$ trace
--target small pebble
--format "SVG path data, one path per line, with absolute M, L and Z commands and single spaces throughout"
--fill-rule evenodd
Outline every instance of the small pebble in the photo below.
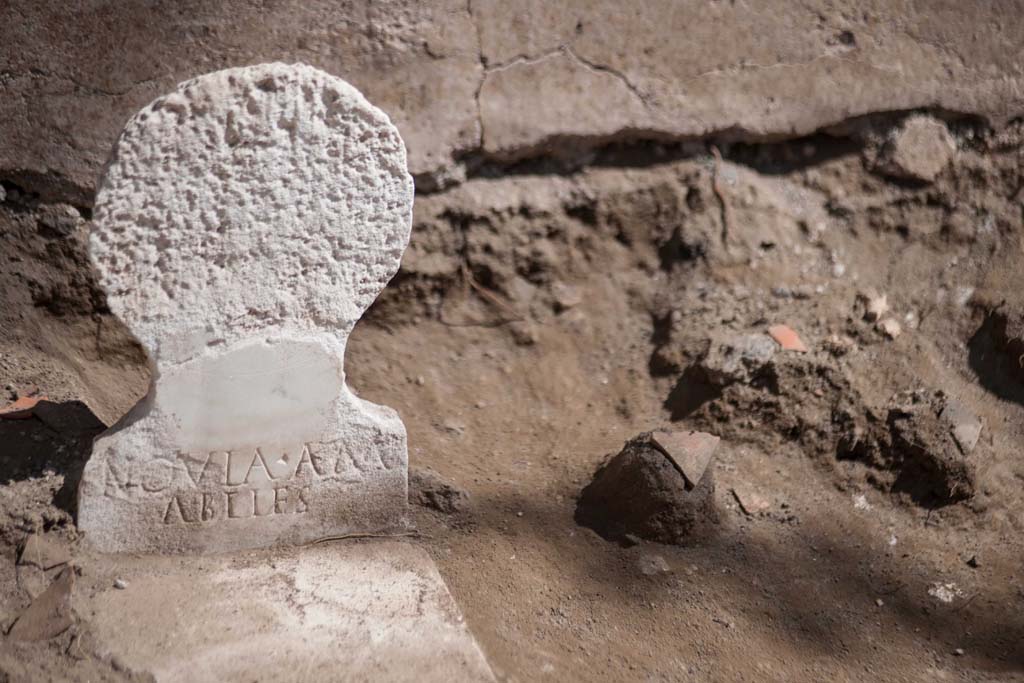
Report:
M 641 573 L 646 576 L 653 576 L 659 574 L 669 573 L 671 569 L 663 557 L 655 554 L 643 554 L 637 560 L 637 564 Z
M 876 329 L 888 338 L 891 339 L 896 339 L 902 332 L 901 325 L 894 319 L 888 318 L 878 322 L 876 325 Z
M 628 533 L 623 536 L 621 543 L 624 547 L 631 547 L 641 544 L 641 539 L 633 533 Z
M 863 294 L 862 295 L 865 300 L 865 319 L 870 322 L 874 322 L 879 320 L 888 312 L 889 308 L 886 295 L 871 291 Z
M 953 652 L 954 656 L 958 656 L 959 657 L 964 655 L 965 653 L 963 649 L 961 648 L 956 648 Z
M 128 583 L 122 579 L 118 578 L 113 583 L 114 588 L 121 590 L 128 588 Z

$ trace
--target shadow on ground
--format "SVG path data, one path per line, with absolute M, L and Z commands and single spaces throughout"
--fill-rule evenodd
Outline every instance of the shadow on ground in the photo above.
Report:
M 994 394 L 1002 399 L 1024 405 L 1024 340 L 1010 337 L 1007 332 L 1007 317 L 998 313 L 988 314 L 981 326 L 968 343 L 969 354 L 968 359 L 970 366 L 976 374 L 981 385 Z
M 39 401 L 30 417 L 15 420 L 9 419 L 0 420 L 0 482 L 19 481 L 41 477 L 50 472 L 63 477 L 63 484 L 56 494 L 53 502 L 55 506 L 72 515 L 76 513 L 76 493 L 86 462 L 91 454 L 93 439 L 104 430 L 105 426 L 84 403 L 77 401 L 60 402 Z
M 596 533 L 574 524 L 572 496 L 533 498 L 516 495 L 475 500 L 459 521 L 432 516 L 429 527 L 444 519 L 443 544 L 457 554 L 460 534 L 483 536 L 495 550 L 490 557 L 475 557 L 472 580 L 460 577 L 449 554 L 436 556 L 477 635 L 485 642 L 511 637 L 502 631 L 485 635 L 493 622 L 473 619 L 481 610 L 502 614 L 527 610 L 536 615 L 532 633 L 542 634 L 550 621 L 567 610 L 572 622 L 615 625 L 615 639 L 593 626 L 573 626 L 580 650 L 620 657 L 649 672 L 667 665 L 670 655 L 724 664 L 738 652 L 768 648 L 759 658 L 775 662 L 775 673 L 804 679 L 786 655 L 801 655 L 792 662 L 826 661 L 825 668 L 838 675 L 856 670 L 879 676 L 920 662 L 922 676 L 928 666 L 982 672 L 1004 681 L 1003 675 L 1024 672 L 1024 596 L 1010 584 L 986 581 L 984 569 L 965 569 L 977 585 L 962 581 L 966 594 L 946 605 L 928 593 L 929 587 L 945 575 L 941 568 L 909 551 L 884 551 L 885 541 L 835 515 L 810 506 L 787 520 L 748 518 L 723 508 L 719 532 L 685 548 L 646 542 L 628 549 L 601 539 Z M 597 592 L 592 614 L 571 614 L 580 601 L 568 602 L 558 596 Z M 638 568 L 644 555 L 664 557 L 670 570 L 647 575 Z M 524 565 L 549 565 L 539 592 L 535 573 L 516 571 Z M 657 651 L 665 624 L 669 624 L 673 653 Z M 752 662 L 734 660 L 736 674 L 751 673 Z M 506 642 L 512 648 L 543 646 L 543 635 L 540 643 Z M 488 583 L 493 590 L 479 591 L 480 582 Z M 531 639 L 529 628 L 516 637 Z

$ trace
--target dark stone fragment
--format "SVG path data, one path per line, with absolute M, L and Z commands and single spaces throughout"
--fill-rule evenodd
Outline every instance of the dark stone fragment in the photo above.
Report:
M 468 494 L 460 488 L 448 482 L 437 473 L 426 468 L 409 471 L 409 490 L 410 502 L 446 514 L 453 514 L 460 511 L 465 505 L 468 500 Z
M 625 542 L 630 535 L 651 541 L 684 546 L 707 534 L 719 520 L 714 501 L 713 467 L 709 467 L 695 487 L 687 491 L 687 481 L 675 465 L 654 443 L 649 432 L 628 441 L 623 449 L 599 468 L 592 481 L 583 491 L 578 502 L 575 518 L 578 523 L 593 529 L 607 540 Z

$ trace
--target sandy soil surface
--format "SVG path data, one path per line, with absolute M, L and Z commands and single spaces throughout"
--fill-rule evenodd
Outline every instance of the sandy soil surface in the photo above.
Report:
M 971 119 L 949 118 L 899 152 L 907 122 L 894 115 L 857 121 L 841 131 L 775 144 L 728 146 L 638 144 L 605 148 L 583 169 L 569 173 L 538 167 L 418 197 L 412 244 L 399 274 L 352 336 L 346 368 L 359 395 L 398 408 L 408 428 L 418 529 L 500 680 L 1024 681 L 1024 493 L 1024 374 L 1021 370 L 1022 134 L 1020 123 L 995 131 Z M 36 392 L 50 398 L 26 420 L 0 420 L 0 604 L 8 626 L 59 572 L 16 564 L 19 545 L 41 531 L 90 570 L 74 524 L 74 489 L 93 436 L 146 391 L 145 359 L 107 311 L 83 255 L 89 212 L 49 203 L 5 182 L 0 281 L 0 371 L 9 401 Z M 612 543 L 575 522 L 576 501 L 600 464 L 640 431 L 698 428 L 722 437 L 713 465 L 720 520 L 714 532 L 680 546 Z M 70 628 L 46 643 L 0 642 L 0 669 L 12 680 L 146 680 L 89 648 L 89 620 L 74 614 Z M 791 326 L 809 350 L 753 352 L 771 325 Z M 976 444 L 953 428 L 982 425 Z

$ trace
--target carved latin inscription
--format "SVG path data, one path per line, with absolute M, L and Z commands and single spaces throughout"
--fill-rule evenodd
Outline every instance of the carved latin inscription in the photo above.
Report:
M 256 447 L 204 452 L 179 451 L 171 458 L 123 460 L 109 459 L 106 464 L 104 495 L 115 499 L 166 498 L 166 504 L 160 506 L 162 524 L 201 523 L 274 515 L 306 513 L 314 505 L 311 484 L 319 480 L 332 480 L 342 484 L 357 485 L 372 477 L 400 468 L 403 464 L 390 448 L 375 450 L 368 454 L 350 452 L 341 442 L 323 444 L 304 443 L 290 449 L 273 449 Z

